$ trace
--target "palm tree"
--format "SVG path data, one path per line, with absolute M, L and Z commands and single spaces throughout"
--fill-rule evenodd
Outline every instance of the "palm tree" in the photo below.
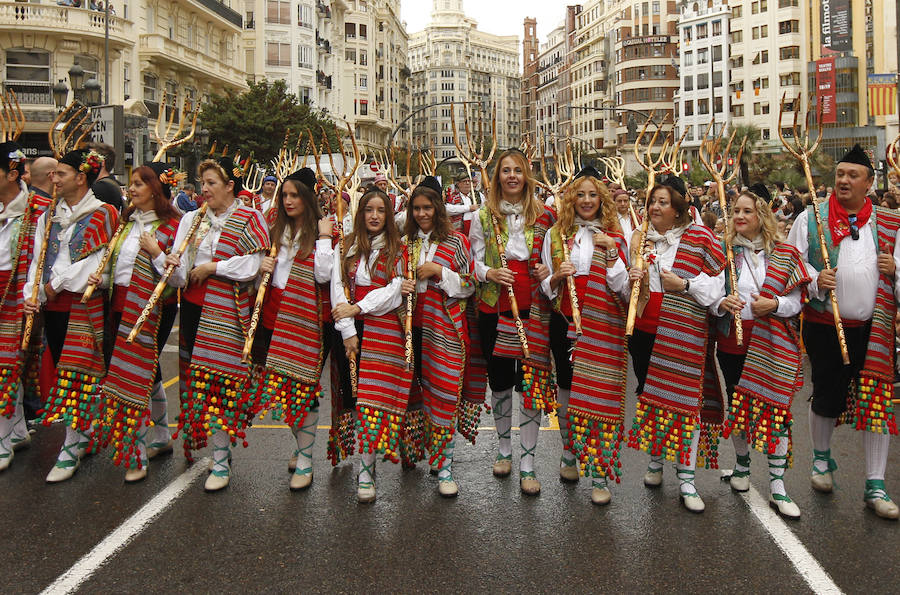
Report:
M 735 141 L 737 142 L 746 137 L 746 142 L 739 166 L 740 166 L 740 175 L 742 184 L 749 186 L 751 182 L 749 174 L 749 165 L 753 158 L 756 147 L 761 137 L 760 129 L 756 126 L 752 124 L 735 126 L 732 130 L 735 132 Z

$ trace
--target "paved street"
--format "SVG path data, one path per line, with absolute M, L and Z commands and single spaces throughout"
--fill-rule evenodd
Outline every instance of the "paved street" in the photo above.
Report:
M 699 471 L 697 486 L 708 507 L 703 515 L 693 516 L 679 506 L 674 472 L 667 466 L 663 489 L 650 491 L 640 483 L 647 458 L 628 449 L 623 458 L 625 480 L 613 488 L 613 504 L 602 509 L 589 504 L 589 480 L 572 487 L 557 480 L 560 437 L 546 417 L 538 446 L 537 472 L 544 489 L 537 499 L 521 496 L 514 476 L 500 481 L 489 473 L 497 435 L 487 414 L 476 445 L 457 445 L 454 474 L 461 486 L 457 500 L 441 500 L 425 463 L 406 473 L 397 465 L 378 463 L 378 502 L 360 506 L 355 499 L 355 470 L 349 462 L 332 469 L 325 458 L 327 429 L 320 427 L 315 450 L 315 480 L 308 492 L 290 493 L 286 465 L 294 443 L 289 431 L 264 419 L 249 432 L 250 448 L 235 450 L 232 484 L 222 493 L 204 494 L 205 460 L 190 469 L 180 452 L 152 463 L 147 481 L 125 486 L 122 472 L 100 455 L 87 460 L 71 481 L 54 487 L 43 483 L 62 439 L 62 427 L 40 428 L 31 447 L 16 454 L 12 467 L 0 476 L 0 507 L 4 512 L 2 546 L 17 561 L 5 564 L 4 593 L 36 593 L 53 585 L 55 592 L 229 592 L 551 592 L 805 592 L 896 593 L 898 524 L 880 520 L 864 508 L 861 436 L 843 427 L 836 432 L 837 492 L 829 498 L 812 492 L 806 475 L 811 457 L 804 400 L 798 398 L 795 408 L 796 469 L 787 472 L 786 487 L 803 512 L 803 519 L 788 525 L 772 516 L 765 505 L 768 491 L 764 456 L 753 453 L 753 490 L 746 497 L 732 493 L 717 471 Z M 900 456 L 895 445 L 889 463 L 888 491 L 900 497 Z M 174 378 L 176 353 L 170 346 L 164 354 L 165 378 Z M 726 467 L 734 460 L 731 444 L 723 444 L 721 460 Z

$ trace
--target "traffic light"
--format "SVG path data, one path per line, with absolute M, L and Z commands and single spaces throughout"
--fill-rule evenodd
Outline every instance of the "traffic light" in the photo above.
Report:
M 688 163 L 683 163 L 682 166 L 683 172 L 688 172 L 690 169 L 690 164 Z
M 729 157 L 727 161 L 728 166 L 732 166 L 734 165 L 734 161 L 733 158 Z

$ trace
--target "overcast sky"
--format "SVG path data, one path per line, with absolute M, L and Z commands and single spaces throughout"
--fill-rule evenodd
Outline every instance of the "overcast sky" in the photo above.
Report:
M 464 0 L 464 10 L 468 16 L 477 20 L 479 30 L 499 35 L 516 35 L 521 39 L 523 35 L 523 21 L 525 17 L 535 17 L 537 21 L 537 31 L 541 42 L 545 41 L 548 33 L 564 20 L 566 5 L 572 3 L 559 0 Z M 423 30 L 429 21 L 432 5 L 432 0 L 403 0 L 401 7 L 402 19 L 407 22 L 407 32 L 412 33 Z

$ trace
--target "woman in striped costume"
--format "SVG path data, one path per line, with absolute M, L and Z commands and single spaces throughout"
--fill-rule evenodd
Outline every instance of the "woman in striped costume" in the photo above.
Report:
M 331 287 L 332 313 L 337 331 L 341 334 L 347 359 L 358 361 L 357 418 L 361 466 L 358 475 L 357 499 L 361 502 L 375 501 L 375 458 L 378 453 L 395 462 L 399 460 L 401 432 L 408 404 L 412 373 L 405 370 L 403 328 L 400 311 L 401 303 L 401 239 L 394 220 L 391 200 L 382 190 L 374 189 L 366 193 L 360 200 L 354 219 L 353 232 L 346 237 L 341 250 L 336 252 Z
M 126 222 L 114 246 L 102 278 L 93 272 L 89 280 L 93 285 L 110 285 L 110 304 L 104 350 L 109 369 L 101 388 L 105 409 L 98 439 L 103 447 L 113 442 L 115 464 L 126 467 L 125 482 L 135 482 L 146 478 L 149 460 L 160 453 L 172 451 L 167 412 L 167 401 L 158 364 L 158 356 L 168 339 L 177 311 L 177 294 L 172 290 L 158 303 L 133 343 L 125 342 L 165 268 L 166 253 L 171 249 L 180 218 L 171 201 L 171 188 L 179 178 L 173 170 L 165 163 L 150 163 L 133 170 L 129 188 L 130 206 L 122 215 Z M 148 432 L 151 436 L 149 447 L 146 440 Z
M 555 364 L 559 423 L 563 444 L 563 453 L 560 463 L 560 476 L 564 481 L 578 482 L 579 472 L 576 457 L 582 460 L 584 473 L 592 476 L 591 502 L 600 505 L 608 504 L 611 498 L 606 477 L 617 478 L 617 454 L 623 433 L 625 390 L 627 367 L 624 342 L 624 307 L 629 287 L 626 264 L 627 248 L 618 223 L 614 204 L 608 190 L 593 167 L 579 173 L 563 200 L 559 217 L 542 248 L 542 262 L 547 268 L 547 276 L 541 283 L 542 292 L 554 303 L 549 325 L 549 341 Z M 572 323 L 573 307 L 568 279 L 574 279 L 584 340 L 576 337 L 576 329 Z M 568 258 L 564 258 L 563 241 L 568 245 Z
M 415 293 L 412 329 L 415 370 L 414 390 L 421 390 L 426 419 L 425 443 L 430 453 L 429 463 L 438 470 L 439 495 L 454 498 L 458 493 L 458 486 L 452 476 L 451 467 L 455 443 L 454 433 L 465 368 L 467 341 L 465 314 L 465 300 L 475 292 L 472 278 L 474 271 L 468 239 L 453 229 L 440 194 L 441 186 L 436 179 L 429 176 L 412 192 L 405 224 L 406 237 L 415 269 L 414 279 L 404 280 L 401 292 L 404 296 Z
M 223 157 L 219 161 L 207 160 L 197 166 L 207 209 L 188 212 L 180 223 L 174 244 L 179 247 L 191 231 L 196 217 L 202 217 L 182 259 L 171 253 L 165 262 L 177 266 L 170 279 L 170 285 L 183 288 L 180 315 L 182 396 L 178 427 L 183 436 L 185 455 L 191 460 L 191 451 L 205 447 L 210 433 L 213 441 L 213 466 L 205 484 L 207 492 L 224 489 L 230 481 L 231 463 L 230 446 L 240 438 L 246 447 L 245 431 L 257 406 L 252 391 L 243 390 L 250 382 L 248 365 L 242 362 L 245 330 L 249 325 L 253 303 L 249 293 L 269 244 L 268 228 L 262 213 L 242 204 L 235 195 L 243 186 L 241 169 L 229 158 Z
M 694 485 L 694 473 L 698 458 L 705 373 L 707 369 L 708 309 L 724 292 L 724 257 L 718 240 L 705 227 L 692 223 L 681 180 L 671 177 L 651 190 L 648 211 L 650 221 L 645 243 L 641 247 L 639 232 L 634 233 L 631 250 L 643 250 L 646 269 L 631 268 L 630 280 L 643 283 L 637 321 L 628 345 L 638 383 L 637 392 L 639 396 L 637 411 L 629 437 L 629 445 L 646 452 L 652 457 L 643 481 L 649 488 L 662 485 L 663 459 L 675 461 L 682 503 L 690 512 L 700 513 L 706 508 Z
M 487 362 L 488 379 L 492 394 L 493 411 L 499 440 L 499 451 L 492 470 L 496 477 L 507 477 L 512 469 L 511 433 L 512 417 L 512 394 L 515 386 L 521 390 L 524 377 L 520 364 L 523 355 L 512 312 L 509 289 L 514 293 L 521 319 L 528 319 L 533 295 L 540 283 L 533 273 L 540 260 L 540 251 L 535 249 L 552 223 L 553 213 L 535 198 L 536 183 L 526 156 L 519 150 L 508 150 L 500 155 L 492 176 L 486 201 L 473 219 L 469 236 L 471 244 L 476 276 L 481 285 L 478 290 L 479 311 L 478 326 L 483 354 Z M 535 475 L 533 464 L 541 417 L 541 407 L 530 399 L 524 399 L 520 414 L 520 488 L 524 494 L 538 495 L 541 487 Z M 507 267 L 502 267 L 495 225 L 505 250 Z
M 796 248 L 783 242 L 778 233 L 776 220 L 769 207 L 770 195 L 764 184 L 756 184 L 739 196 L 732 206 L 731 224 L 727 232 L 734 246 L 738 294 L 723 295 L 712 308 L 724 324 L 717 341 L 717 358 L 724 377 L 732 407 L 726 426 L 726 435 L 733 432 L 732 438 L 737 457 L 736 464 L 729 481 L 733 491 L 744 492 L 750 489 L 750 444 L 768 455 L 770 484 L 770 506 L 783 516 L 798 519 L 801 511 L 785 492 L 783 475 L 791 457 L 792 396 L 803 384 L 799 339 L 790 321 L 802 310 L 802 289 L 810 280 Z M 742 345 L 736 345 L 733 314 L 738 312 L 742 320 L 743 338 Z
M 303 168 L 285 178 L 278 190 L 271 212 L 275 214 L 269 235 L 280 245 L 276 257 L 265 256 L 259 274 L 271 273 L 270 284 L 263 307 L 261 323 L 254 339 L 253 360 L 266 367 L 262 384 L 263 398 L 276 419 L 282 419 L 291 427 L 296 440 L 295 461 L 289 486 L 291 490 L 303 490 L 312 483 L 312 452 L 318 420 L 320 391 L 319 380 L 326 351 L 324 345 L 328 337 L 323 329 L 323 307 L 319 284 L 330 281 L 333 262 L 333 251 L 331 241 L 332 224 L 330 219 L 322 216 L 314 191 L 316 181 L 315 174 L 308 168 Z

